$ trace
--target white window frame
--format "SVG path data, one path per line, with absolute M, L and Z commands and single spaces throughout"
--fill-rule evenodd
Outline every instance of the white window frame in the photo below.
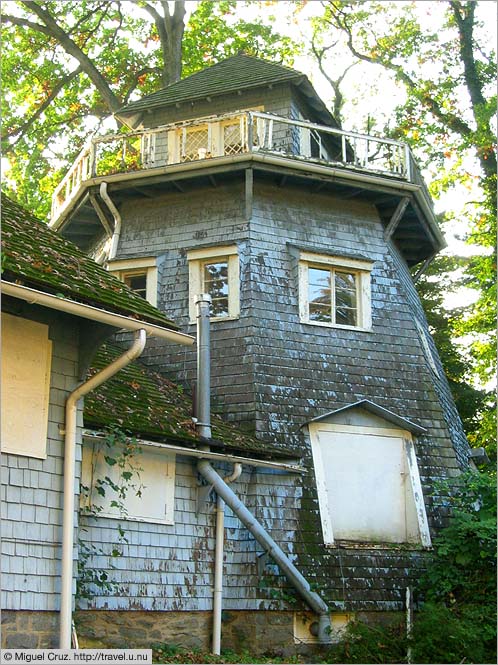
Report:
M 371 271 L 374 262 L 338 256 L 332 256 L 309 252 L 300 252 L 298 267 L 299 279 L 299 313 L 301 323 L 326 327 L 356 330 L 371 330 L 372 326 L 371 311 Z M 356 274 L 356 285 L 358 324 L 354 326 L 328 322 L 313 321 L 309 319 L 308 270 L 311 266 L 321 269 L 345 269 Z
M 98 477 L 106 475 L 119 486 L 121 482 L 119 476 L 120 470 L 117 464 L 110 466 L 103 459 L 104 454 L 114 457 L 113 451 L 106 448 L 104 443 L 83 445 L 81 483 L 90 489 L 88 493 L 80 493 L 80 510 L 86 511 L 91 506 L 92 516 L 131 521 L 171 525 L 174 524 L 175 480 L 175 453 L 153 451 L 143 447 L 134 460 L 139 473 L 130 480 L 130 486 L 127 496 L 121 500 L 127 512 L 110 505 L 112 500 L 116 500 L 116 495 L 109 487 L 105 496 L 101 496 L 94 488 L 94 474 L 100 470 Z M 132 485 L 141 486 L 141 496 L 137 497 Z M 150 477 L 152 473 L 156 474 L 154 478 Z
M 336 547 L 333 524 L 333 517 L 330 513 L 326 473 L 321 451 L 320 432 L 331 432 L 344 434 L 344 446 L 347 446 L 347 435 L 356 434 L 363 436 L 373 436 L 392 437 L 403 440 L 406 474 L 410 484 L 405 486 L 406 491 L 410 490 L 414 505 L 419 538 L 417 542 L 410 540 L 405 543 L 426 548 L 431 548 L 431 537 L 427 518 L 415 449 L 411 433 L 401 429 L 327 423 L 309 423 L 309 428 L 320 512 L 324 542 L 325 546 Z
M 189 317 L 190 323 L 195 323 L 197 314 L 195 302 L 197 297 L 204 292 L 203 273 L 203 265 L 208 262 L 213 262 L 217 259 L 227 261 L 228 269 L 228 316 L 212 317 L 210 321 L 225 321 L 238 319 L 240 315 L 240 274 L 238 247 L 235 245 L 231 245 L 191 250 L 187 252 L 187 258 L 189 270 Z
M 117 260 L 110 261 L 107 266 L 108 271 L 124 283 L 126 277 L 145 274 L 146 278 L 146 300 L 157 308 L 158 277 L 157 264 L 157 259 L 154 257 L 140 257 L 142 258 Z
M 48 338 L 50 326 L 34 321 L 2 312 L 2 353 L 1 390 L 2 398 L 1 421 L 2 452 L 28 457 L 46 459 L 52 352 L 52 341 Z

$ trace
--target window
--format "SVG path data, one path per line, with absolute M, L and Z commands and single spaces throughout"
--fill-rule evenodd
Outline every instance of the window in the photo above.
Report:
M 224 246 L 205 249 L 192 250 L 187 253 L 189 268 L 189 314 L 191 324 L 196 321 L 195 299 L 202 293 L 207 293 L 212 297 L 211 316 L 213 320 L 233 319 L 238 318 L 240 312 L 239 295 L 239 263 L 238 250 L 236 246 Z
M 109 262 L 108 270 L 133 290 L 153 305 L 157 307 L 157 260 L 154 256 L 150 258 L 141 258 L 125 260 L 117 260 Z
M 2 318 L 2 359 L 1 392 L 2 396 L 1 427 L 2 448 L 3 452 L 42 459 L 46 459 L 46 449 L 51 365 L 52 343 L 48 337 L 49 326 L 43 324 L 3 313 Z
M 326 326 L 367 329 L 371 328 L 370 285 L 370 274 L 372 263 L 368 261 L 301 252 L 299 263 L 299 284 L 300 320 L 304 323 Z
M 104 458 L 109 453 L 99 441 L 83 446 L 82 467 L 82 485 L 90 489 L 80 494 L 80 509 L 90 505 L 98 510 L 99 516 L 137 521 L 167 524 L 174 524 L 174 518 L 175 455 L 161 451 L 152 451 L 144 447 L 141 453 L 133 457 L 131 466 L 126 468 L 127 473 L 131 469 L 132 476 L 126 481 L 121 480 L 123 469 L 117 464 L 110 465 Z M 110 481 L 103 496 L 95 489 L 97 479 L 104 479 L 107 475 Z M 118 488 L 124 488 L 124 498 L 120 498 L 119 492 L 111 489 L 111 482 Z M 115 505 L 120 503 L 122 508 Z
M 324 541 L 326 545 L 334 545 L 337 540 L 344 541 L 378 543 L 412 543 L 430 547 L 430 537 L 415 453 L 410 432 L 398 428 L 322 423 L 309 424 Z

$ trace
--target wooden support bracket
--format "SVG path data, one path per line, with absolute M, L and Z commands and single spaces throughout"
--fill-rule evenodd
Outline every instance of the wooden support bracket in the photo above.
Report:
M 384 240 L 389 240 L 393 234 L 401 219 L 405 211 L 407 206 L 410 201 L 410 197 L 403 197 L 399 202 L 385 230 L 384 235 Z

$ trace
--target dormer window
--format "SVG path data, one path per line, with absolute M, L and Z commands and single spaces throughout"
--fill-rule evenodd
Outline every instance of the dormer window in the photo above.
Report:
M 211 314 L 212 320 L 226 320 L 238 318 L 240 310 L 239 297 L 239 264 L 238 249 L 236 245 L 230 245 L 189 251 L 187 255 L 189 267 L 189 316 L 191 324 L 196 321 L 195 298 L 202 293 L 207 293 L 212 297 Z

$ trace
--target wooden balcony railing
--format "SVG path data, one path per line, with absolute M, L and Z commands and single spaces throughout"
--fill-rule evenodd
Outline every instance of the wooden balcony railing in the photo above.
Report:
M 54 193 L 52 204 L 52 222 L 60 216 L 78 194 L 81 185 L 92 178 L 114 174 L 122 174 L 217 157 L 262 152 L 348 169 L 353 169 L 400 179 L 411 181 L 419 174 L 408 146 L 398 141 L 345 131 L 304 121 L 290 119 L 266 113 L 247 111 L 161 126 L 157 128 L 93 138 L 80 154 Z

